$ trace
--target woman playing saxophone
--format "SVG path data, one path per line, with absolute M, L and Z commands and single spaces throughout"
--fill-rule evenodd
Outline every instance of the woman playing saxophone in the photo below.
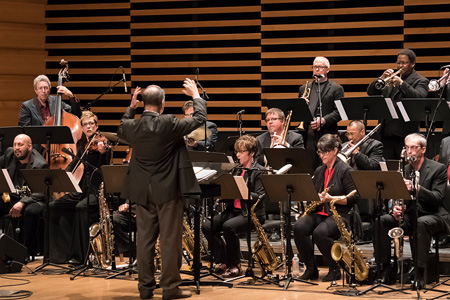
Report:
M 314 250 L 312 238 L 329 265 L 329 272 L 321 281 L 331 281 L 338 280 L 341 276 L 338 263 L 332 259 L 331 250 L 335 240 L 338 239 L 341 233 L 334 219 L 330 210 L 330 201 L 334 200 L 335 209 L 348 228 L 349 222 L 349 212 L 358 199 L 356 196 L 349 195 L 355 188 L 349 174 L 352 168 L 338 158 L 337 155 L 342 147 L 342 143 L 338 135 L 326 134 L 319 139 L 317 144 L 318 152 L 323 164 L 315 170 L 313 181 L 317 192 L 320 192 L 329 188 L 328 192 L 318 194 L 322 203 L 312 212 L 297 220 L 294 226 L 294 238 L 301 260 L 306 264 L 306 272 L 299 278 L 303 280 L 311 280 L 318 279 L 318 270 L 314 258 Z M 337 198 L 334 196 L 341 196 L 348 195 Z

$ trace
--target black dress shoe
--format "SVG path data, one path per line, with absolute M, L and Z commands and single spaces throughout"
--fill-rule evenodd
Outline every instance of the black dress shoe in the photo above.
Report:
M 306 269 L 306 271 L 298 278 L 301 280 L 317 280 L 319 276 L 319 274 L 318 269 L 314 268 L 308 268 L 310 269 Z
M 450 236 L 445 236 L 443 239 L 438 242 L 439 248 L 449 248 L 450 246 Z
M 67 261 L 67 264 L 77 266 L 82 264 L 81 262 L 75 259 L 71 259 Z
M 341 273 L 339 268 L 335 269 L 330 269 L 328 273 L 322 280 L 323 282 L 327 282 L 336 281 L 340 279 L 341 279 Z
M 382 272 L 381 275 L 381 281 L 383 284 L 390 285 L 395 283 L 395 277 L 393 269 L 391 266 L 386 266 L 388 267 L 384 267 Z
M 413 281 L 411 285 L 411 289 L 414 290 L 420 290 L 424 289 L 426 285 L 424 280 L 422 279 L 418 279 L 417 281 Z

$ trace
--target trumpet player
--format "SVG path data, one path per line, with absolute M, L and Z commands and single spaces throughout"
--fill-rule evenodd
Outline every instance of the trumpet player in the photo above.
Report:
M 428 79 L 422 76 L 415 71 L 416 59 L 415 53 L 409 49 L 403 49 L 398 52 L 396 62 L 397 70 L 389 69 L 385 70 L 381 76 L 373 81 L 368 87 L 367 92 L 368 96 L 378 95 L 382 95 L 383 97 L 392 99 L 396 108 L 398 115 L 401 115 L 396 104 L 404 98 L 426 98 L 428 91 Z M 399 119 L 395 120 L 382 120 L 381 141 L 384 146 L 384 157 L 387 159 L 399 159 L 403 145 L 403 138 L 407 135 L 414 132 L 419 132 L 419 122 L 405 122 L 402 120 Z
M 391 214 L 387 214 L 381 217 L 380 224 L 380 241 L 375 241 L 374 245 L 378 245 L 380 261 L 383 269 L 381 278 L 384 283 L 389 284 L 393 283 L 395 279 L 395 274 L 390 264 L 390 244 L 391 240 L 388 236 L 388 230 L 398 226 L 398 220 L 403 213 L 403 229 L 405 233 L 410 235 L 412 253 L 414 259 L 418 261 L 418 272 L 419 276 L 418 280 L 414 286 L 420 288 L 424 287 L 424 274 L 427 263 L 431 240 L 432 236 L 440 232 L 444 233 L 450 231 L 450 217 L 448 212 L 442 204 L 445 187 L 447 183 L 447 173 L 444 165 L 429 159 L 424 156 L 426 149 L 427 142 L 424 136 L 416 133 L 406 135 L 405 142 L 406 158 L 409 163 L 405 168 L 405 177 L 404 181 L 406 186 L 409 191 L 417 191 L 417 197 L 416 201 L 417 211 L 417 253 L 414 253 L 414 243 L 412 235 L 412 223 L 414 215 L 413 207 L 411 201 L 405 201 L 406 206 L 394 206 Z M 419 179 L 414 187 L 413 177 L 417 178 L 417 172 Z
M 321 281 L 333 281 L 341 278 L 340 270 L 337 262 L 332 259 L 331 250 L 335 240 L 340 237 L 340 231 L 330 210 L 330 201 L 333 200 L 332 196 L 338 196 L 347 195 L 355 189 L 349 173 L 353 169 L 336 156 L 342 148 L 342 143 L 338 135 L 326 134 L 319 139 L 317 146 L 319 155 L 323 164 L 315 170 L 313 181 L 316 189 L 322 202 L 315 210 L 298 219 L 294 226 L 294 238 L 301 260 L 305 263 L 306 267 L 305 273 L 299 277 L 303 280 L 314 280 L 318 279 L 319 275 L 318 269 L 314 257 L 314 248 L 312 238 L 329 265 L 329 272 Z M 335 202 L 336 210 L 348 227 L 350 220 L 349 212 L 358 199 L 356 196 L 345 197 Z M 322 192 L 329 187 L 328 193 Z
M 384 161 L 383 156 L 383 145 L 380 141 L 370 138 L 363 142 L 362 144 L 358 145 L 366 136 L 366 132 L 364 123 L 359 120 L 352 120 L 347 127 L 346 135 L 349 141 L 343 145 L 343 150 L 355 148 L 350 154 L 349 161 L 350 166 L 354 169 L 359 170 L 380 170 L 380 161 Z M 359 145 L 356 147 L 354 146 Z
M 328 74 L 330 71 L 330 63 L 328 59 L 319 55 L 314 59 L 312 67 L 312 76 L 314 80 L 309 86 L 303 85 L 299 88 L 299 99 L 304 95 L 305 89 L 310 88 L 309 99 L 309 109 L 314 119 L 310 124 L 305 124 L 305 132 L 304 137 L 307 151 L 309 155 L 313 160 L 315 167 L 319 166 L 320 160 L 316 153 L 317 150 L 316 145 L 319 138 L 325 134 L 338 134 L 338 127 L 337 123 L 341 120 L 341 118 L 334 101 L 344 97 L 344 90 L 342 86 L 336 82 L 328 78 Z
M 303 138 L 301 134 L 297 133 L 294 131 L 288 130 L 290 124 L 286 124 L 286 120 L 285 115 L 283 111 L 277 108 L 272 108 L 266 111 L 265 118 L 268 130 L 268 131 L 258 136 L 257 139 L 258 145 L 257 160 L 262 166 L 264 162 L 263 148 L 270 148 L 275 145 L 279 145 L 283 146 L 287 148 L 291 147 L 296 148 L 304 148 Z M 287 132 L 284 141 L 282 137 L 285 129 Z

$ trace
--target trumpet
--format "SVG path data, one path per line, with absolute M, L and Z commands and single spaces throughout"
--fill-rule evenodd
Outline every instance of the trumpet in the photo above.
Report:
M 378 78 L 375 84 L 375 88 L 379 90 L 381 90 L 385 88 L 386 84 L 389 84 L 393 77 L 397 76 L 398 75 L 402 72 L 402 69 L 399 69 L 390 76 L 384 79 L 380 78 Z
M 436 91 L 440 89 L 447 81 L 449 77 L 450 73 L 450 72 L 441 77 L 440 79 L 436 80 L 437 79 L 430 80 L 428 87 L 430 91 Z
M 309 106 L 309 97 L 311 89 L 311 87 L 312 86 L 308 87 L 309 81 L 307 81 L 305 87 L 304 91 L 301 98 L 305 99 L 306 102 Z M 305 122 L 301 121 L 297 128 L 297 130 L 303 131 L 305 130 L 304 125 L 304 123 Z

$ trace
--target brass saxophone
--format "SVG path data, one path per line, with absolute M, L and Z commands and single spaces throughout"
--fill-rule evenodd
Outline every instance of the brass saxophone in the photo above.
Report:
M 307 81 L 305 87 L 302 97 L 300 99 L 304 98 L 306 102 L 309 106 L 309 97 L 311 89 L 311 86 L 308 88 L 309 81 Z M 296 130 L 303 131 L 305 130 L 304 125 L 304 123 L 305 122 L 301 121 Z
M 193 260 L 194 256 L 194 233 L 188 223 L 186 217 L 184 217 L 183 220 L 182 244 L 182 246 L 184 250 L 187 254 L 189 256 L 190 260 Z M 200 250 L 201 256 L 207 255 L 205 248 L 203 243 L 200 243 Z
M 321 205 L 322 203 L 322 201 L 313 201 L 306 207 L 301 217 L 303 217 L 315 211 L 317 207 Z M 329 186 L 320 193 L 322 198 L 323 197 L 328 193 L 328 192 L 332 186 L 333 185 Z
M 357 281 L 364 281 L 368 277 L 369 273 L 369 267 L 364 259 L 360 250 L 353 244 L 351 234 L 347 229 L 344 222 L 342 221 L 341 217 L 336 210 L 334 205 L 336 201 L 344 199 L 349 197 L 355 194 L 357 190 L 354 190 L 345 196 L 341 196 L 333 197 L 333 200 L 330 201 L 330 209 L 333 215 L 335 221 L 341 234 L 341 239 L 345 244 L 346 247 L 344 247 L 338 242 L 334 243 L 331 249 L 331 255 L 333 259 L 337 262 L 344 262 L 347 269 L 346 270 L 349 274 L 351 270 L 352 260 L 352 253 L 353 251 L 355 262 L 355 277 Z
M 250 211 L 252 220 L 254 224 L 258 239 L 252 247 L 252 253 L 255 259 L 260 266 L 262 272 L 266 270 L 274 271 L 280 264 L 280 259 L 276 255 L 273 249 L 268 240 L 267 236 L 254 211 L 257 205 L 261 199 L 258 199 L 256 203 L 252 206 Z
M 113 226 L 111 221 L 110 216 L 109 208 L 104 195 L 104 183 L 102 182 L 99 189 L 99 209 L 100 215 L 99 222 L 94 224 L 90 226 L 89 231 L 91 239 L 90 243 L 93 251 L 93 256 L 90 258 L 93 265 L 99 267 L 106 268 L 112 264 L 112 260 L 114 249 L 114 243 Z

